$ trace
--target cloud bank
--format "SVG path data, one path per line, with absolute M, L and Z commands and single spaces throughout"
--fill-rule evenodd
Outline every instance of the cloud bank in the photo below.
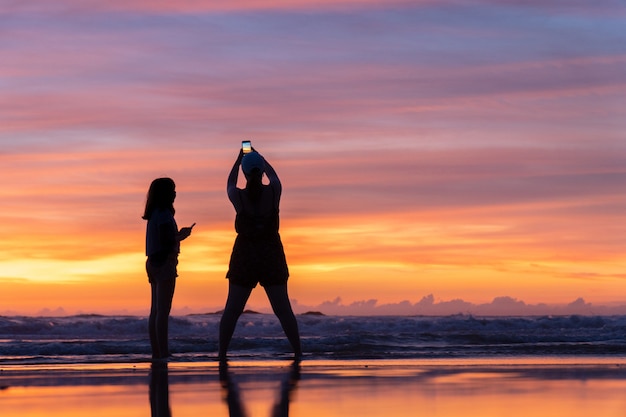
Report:
M 318 312 L 328 315 L 411 315 L 442 316 L 460 314 L 467 314 L 481 316 L 515 316 L 558 315 L 619 315 L 626 314 L 626 303 L 612 306 L 604 305 L 596 305 L 586 302 L 583 298 L 579 298 L 567 304 L 528 304 L 521 300 L 508 296 L 496 297 L 490 303 L 476 304 L 459 299 L 447 300 L 436 300 L 434 296 L 431 294 L 424 297 L 418 302 L 403 301 L 398 303 L 387 303 L 379 304 L 377 300 L 373 299 L 344 304 L 340 297 L 327 301 L 315 306 L 307 306 L 294 302 L 294 309 L 297 313 Z
M 301 304 L 296 300 L 292 300 L 292 306 L 296 314 L 319 314 L 335 316 L 375 316 L 379 315 L 396 316 L 441 316 L 458 315 L 491 316 L 559 316 L 577 315 L 596 316 L 626 315 L 626 302 L 607 305 L 589 303 L 580 297 L 570 303 L 558 304 L 539 303 L 531 304 L 515 298 L 507 296 L 496 297 L 489 303 L 473 303 L 461 299 L 437 300 L 434 295 L 429 294 L 416 303 L 407 300 L 395 303 L 381 303 L 375 299 L 364 300 L 348 303 L 344 303 L 341 297 L 314 305 Z M 69 311 L 62 307 L 51 308 L 45 307 L 36 312 L 33 316 L 67 316 L 77 314 L 95 314 L 91 310 Z M 221 308 L 215 307 L 202 309 L 185 307 L 174 307 L 171 314 L 181 316 L 191 314 L 221 314 Z M 105 313 L 96 314 L 147 315 L 147 310 L 124 309 Z M 273 314 L 271 308 L 248 305 L 247 310 L 268 314 Z M 0 314 L 6 316 L 16 316 L 22 314 L 12 310 L 3 310 Z

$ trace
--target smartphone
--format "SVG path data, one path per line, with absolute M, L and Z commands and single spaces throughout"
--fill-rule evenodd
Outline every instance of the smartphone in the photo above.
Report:
M 242 141 L 242 145 L 243 153 L 246 154 L 252 152 L 251 141 Z

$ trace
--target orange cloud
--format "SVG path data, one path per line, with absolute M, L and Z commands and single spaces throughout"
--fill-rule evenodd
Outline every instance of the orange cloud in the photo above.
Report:
M 375 297 L 384 302 L 397 302 L 399 298 L 415 300 L 433 292 L 444 298 L 462 297 L 479 302 L 510 294 L 533 303 L 548 298 L 563 303 L 582 295 L 595 294 L 597 300 L 610 301 L 623 286 L 621 238 L 614 227 L 625 201 L 612 192 L 624 174 L 619 153 L 601 150 L 580 152 L 538 150 L 450 150 L 414 152 L 360 151 L 337 158 L 318 159 L 315 154 L 301 154 L 276 161 L 268 151 L 284 182 L 282 233 L 292 274 L 292 297 L 310 305 L 340 295 L 348 302 Z M 177 217 L 181 226 L 197 221 L 196 234 L 183 245 L 180 268 L 182 278 L 180 305 L 197 310 L 218 306 L 223 302 L 224 278 L 232 243 L 234 212 L 225 195 L 225 177 L 235 152 L 203 150 L 149 151 L 129 150 L 59 154 L 19 154 L 2 158 L 8 173 L 2 195 L 5 202 L 0 237 L 6 247 L 0 257 L 0 269 L 7 285 L 19 278 L 22 283 L 6 294 L 22 289 L 37 292 L 38 283 L 63 283 L 97 293 L 102 284 L 125 286 L 128 279 L 144 283 L 143 244 L 145 223 L 140 217 L 148 184 L 155 176 L 170 175 L 178 182 Z M 68 295 L 54 300 L 67 310 L 85 310 L 84 300 Z M 134 308 L 142 308 L 139 297 Z M 44 307 L 56 308 L 51 302 Z

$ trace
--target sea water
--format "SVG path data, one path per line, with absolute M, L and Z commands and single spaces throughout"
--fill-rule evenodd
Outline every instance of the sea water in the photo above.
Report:
M 316 314 L 297 315 L 306 359 L 352 360 L 369 359 L 472 359 L 506 357 L 622 357 L 626 355 L 626 316 L 479 317 L 468 315 L 457 315 L 442 317 L 410 316 L 328 316 Z M 0 364 L 108 363 L 149 361 L 150 352 L 146 317 L 130 316 L 77 315 L 66 317 L 0 317 Z M 291 350 L 275 315 L 248 313 L 240 317 L 229 351 L 231 358 L 258 360 L 290 358 Z M 198 362 L 216 359 L 220 313 L 170 317 L 170 348 L 177 362 Z

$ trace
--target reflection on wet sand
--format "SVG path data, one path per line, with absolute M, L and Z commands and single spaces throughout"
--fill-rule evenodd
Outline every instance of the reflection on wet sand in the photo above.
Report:
M 167 363 L 153 363 L 151 367 L 149 387 L 149 397 L 152 417 L 171 417 L 171 410 L 169 400 L 169 375 Z
M 300 363 L 295 360 L 281 377 L 281 382 L 271 412 L 271 417 L 289 417 L 289 407 L 293 394 L 296 390 L 297 384 L 300 378 Z M 242 399 L 241 391 L 237 381 L 237 377 L 230 369 L 227 362 L 222 362 L 219 369 L 220 381 L 223 393 L 223 399 L 227 403 L 229 412 L 229 417 L 246 417 L 247 415 Z
M 217 362 L 198 363 L 78 365 L 10 368 L 0 366 L 0 408 L 3 417 L 81 417 L 87 415 L 118 415 L 176 417 L 207 415 L 214 417 L 264 416 L 319 417 L 343 417 L 350 415 L 373 417 L 392 415 L 396 417 L 492 417 L 505 415 L 509 417 L 551 417 L 557 415 L 584 417 L 591 415 L 606 417 L 626 416 L 626 360 L 578 363 L 573 359 L 547 363 L 528 363 L 511 360 L 507 363 L 447 361 L 409 362 L 370 361 L 366 362 L 335 361 L 321 362 L 307 361 L 300 365 L 282 361 L 262 362 L 232 362 L 230 366 L 218 366 Z

